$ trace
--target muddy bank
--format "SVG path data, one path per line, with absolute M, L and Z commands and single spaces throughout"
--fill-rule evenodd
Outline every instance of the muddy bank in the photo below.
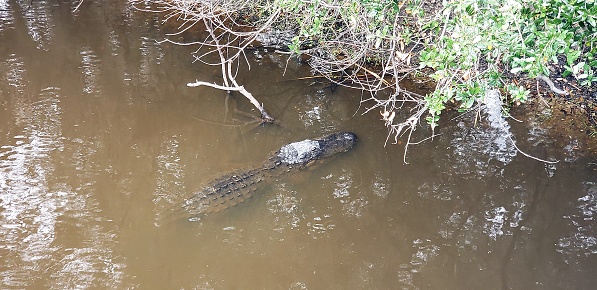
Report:
M 556 86 L 568 92 L 568 95 L 559 95 L 552 92 L 544 82 L 533 80 L 514 80 L 514 82 L 519 83 L 526 87 L 531 93 L 529 100 L 526 104 L 522 104 L 513 108 L 511 112 L 514 117 L 525 122 L 538 124 L 549 133 L 547 137 L 561 147 L 570 146 L 579 154 L 586 156 L 597 156 L 597 87 L 583 87 L 571 78 L 563 78 L 559 73 L 551 78 Z M 560 73 L 563 68 L 552 68 Z

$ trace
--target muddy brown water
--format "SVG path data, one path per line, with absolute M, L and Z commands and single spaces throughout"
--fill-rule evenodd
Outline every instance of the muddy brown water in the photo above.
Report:
M 127 1 L 85 1 L 78 11 L 71 11 L 78 1 L 0 1 L 0 289 L 591 289 L 597 282 L 597 179 L 595 158 L 579 155 L 574 139 L 561 148 L 538 123 L 511 124 L 508 128 L 493 127 L 487 121 L 475 127 L 474 115 L 465 115 L 443 124 L 436 139 L 411 147 L 405 165 L 402 145 L 383 146 L 387 133 L 376 112 L 360 115 L 367 104 L 359 105 L 361 93 L 340 88 L 332 93 L 325 83 L 294 80 L 309 73 L 309 68 L 278 54 L 250 52 L 251 72 L 241 71 L 238 78 L 284 126 L 259 126 L 242 112 L 255 113 L 244 99 L 227 99 L 223 92 L 207 88 L 187 88 L 185 84 L 196 79 L 218 82 L 219 69 L 191 63 L 192 48 L 156 43 L 164 38 L 158 18 L 135 11 Z M 285 144 L 340 130 L 354 131 L 360 138 L 357 147 L 311 170 L 278 178 L 242 204 L 194 222 L 181 220 L 165 224 L 156 223 L 157 217 L 218 174 L 261 163 L 270 152 Z M 507 132 L 513 132 L 518 145 L 530 154 L 560 163 L 544 164 L 518 154 L 506 137 Z M 416 131 L 417 139 L 429 136 L 429 129 L 423 126 Z

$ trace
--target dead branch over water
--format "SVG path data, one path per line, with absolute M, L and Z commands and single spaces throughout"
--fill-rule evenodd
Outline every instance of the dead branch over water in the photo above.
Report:
M 405 45 L 405 41 L 396 29 L 391 29 L 391 34 L 382 34 L 374 28 L 372 17 L 345 17 L 342 1 L 332 2 L 316 1 L 314 10 L 326 11 L 327 15 L 318 15 L 328 21 L 333 18 L 334 27 L 326 27 L 324 36 L 313 39 L 301 38 L 298 51 L 308 62 L 315 72 L 337 84 L 365 91 L 369 96 L 361 101 L 366 107 L 365 113 L 374 110 L 381 110 L 382 118 L 395 140 L 407 131 L 410 138 L 426 108 L 422 96 L 403 89 L 400 85 L 400 80 L 417 68 L 411 64 L 411 57 L 417 45 Z M 187 86 L 206 86 L 227 91 L 237 91 L 249 100 L 261 113 L 263 120 L 270 121 L 274 120 L 265 110 L 262 104 L 235 79 L 235 73 L 241 61 L 251 68 L 244 51 L 265 34 L 281 31 L 290 35 L 299 35 L 297 19 L 304 22 L 316 21 L 315 16 L 280 5 L 274 5 L 274 1 L 252 1 L 224 0 L 218 1 L 156 0 L 151 2 L 157 7 L 154 11 L 164 13 L 164 21 L 174 21 L 180 24 L 177 32 L 169 35 L 165 42 L 181 45 L 198 45 L 195 55 L 196 61 L 209 65 L 221 67 L 222 84 L 216 84 L 197 80 Z M 183 43 L 172 39 L 198 25 L 207 32 L 204 38 Z M 411 20 L 407 14 L 398 14 L 392 19 L 383 20 L 396 27 L 402 27 Z M 395 111 L 406 106 L 410 107 L 412 115 L 399 120 Z M 259 17 L 254 17 L 255 11 L 261 11 Z
M 274 118 L 268 114 L 263 105 L 248 91 L 236 81 L 236 73 L 241 60 L 250 66 L 245 54 L 245 49 L 251 45 L 261 33 L 268 29 L 279 15 L 279 11 L 275 11 L 258 26 L 248 26 L 237 21 L 242 13 L 250 8 L 251 1 L 213 1 L 157 0 L 152 2 L 156 8 L 152 9 L 145 8 L 140 10 L 164 13 L 164 22 L 173 21 L 180 24 L 177 32 L 169 34 L 167 39 L 161 41 L 179 45 L 194 45 L 199 46 L 194 55 L 195 61 L 211 66 L 221 66 L 222 85 L 197 80 L 186 85 L 190 87 L 206 86 L 226 91 L 230 93 L 234 91 L 238 92 L 248 99 L 260 112 L 263 122 L 273 122 Z M 182 34 L 198 25 L 208 33 L 204 39 L 198 39 L 191 42 L 181 42 L 172 39 L 176 36 Z

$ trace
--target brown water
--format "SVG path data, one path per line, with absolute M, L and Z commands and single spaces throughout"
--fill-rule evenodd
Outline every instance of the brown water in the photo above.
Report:
M 2 289 L 365 289 L 591 289 L 597 282 L 597 179 L 595 158 L 581 157 L 575 150 L 575 141 L 560 149 L 538 124 L 515 124 L 511 128 L 495 128 L 487 123 L 473 129 L 474 115 L 444 123 L 437 138 L 410 148 L 407 165 L 403 163 L 403 146 L 383 146 L 387 133 L 376 112 L 361 116 L 364 106 L 359 107 L 360 93 L 341 88 L 332 94 L 325 83 L 294 80 L 310 74 L 308 67 L 289 61 L 285 76 L 280 73 L 287 64 L 285 56 L 261 52 L 251 53 L 251 72 L 241 71 L 238 81 L 246 86 L 284 126 L 257 127 L 255 122 L 232 108 L 255 114 L 246 100 L 227 99 L 224 92 L 206 88 L 187 88 L 185 84 L 196 79 L 218 82 L 219 69 L 191 63 L 191 48 L 155 43 L 163 38 L 158 17 L 134 11 L 127 1 L 86 1 L 78 11 L 71 11 L 78 1 L 24 1 L 0 0 L 0 284 Z M 243 203 L 195 222 L 181 221 L 156 225 L 157 217 L 221 172 L 262 163 L 268 153 L 285 144 L 339 130 L 353 130 L 361 139 L 356 148 L 310 171 L 278 179 Z M 518 154 L 505 137 L 505 129 L 513 131 L 519 146 L 535 156 L 560 162 L 551 166 Z M 417 139 L 430 135 L 428 128 L 417 129 Z

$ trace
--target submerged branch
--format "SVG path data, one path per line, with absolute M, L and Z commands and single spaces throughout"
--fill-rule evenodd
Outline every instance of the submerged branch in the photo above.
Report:
M 194 42 L 202 47 L 206 47 L 215 49 L 194 57 L 198 60 L 204 62 L 203 58 L 215 51 L 218 55 L 220 61 L 214 64 L 219 65 L 221 69 L 222 80 L 224 85 L 220 85 L 196 80 L 194 83 L 187 83 L 188 87 L 206 86 L 226 91 L 229 93 L 232 91 L 237 91 L 250 101 L 250 103 L 258 109 L 264 122 L 272 123 L 275 119 L 266 112 L 262 104 L 260 104 L 254 96 L 241 85 L 236 82 L 236 76 L 233 72 L 232 63 L 238 61 L 244 54 L 244 49 L 255 40 L 259 32 L 251 33 L 234 33 L 219 21 L 214 21 L 219 18 L 212 15 L 202 19 L 204 25 L 209 36 L 206 40 Z M 242 36 L 249 37 L 243 40 Z M 232 55 L 229 51 L 233 51 Z
M 237 91 L 249 100 L 253 106 L 254 106 L 260 111 L 263 121 L 270 123 L 274 121 L 274 118 L 269 115 L 265 110 L 262 104 L 261 104 L 254 98 L 252 94 L 245 89 L 244 86 L 224 86 L 212 83 L 201 81 L 196 80 L 195 82 L 186 84 L 189 87 L 194 87 L 205 86 L 213 88 L 230 92 L 231 91 Z

